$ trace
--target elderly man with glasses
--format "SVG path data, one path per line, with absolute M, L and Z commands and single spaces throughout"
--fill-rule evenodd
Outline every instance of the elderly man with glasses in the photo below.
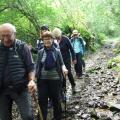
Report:
M 32 58 L 31 53 L 28 47 L 25 43 L 20 40 L 16 39 L 16 30 L 15 26 L 9 23 L 5 23 L 0 26 L 0 40 L 1 38 L 0 47 L 0 120 L 11 120 L 12 118 L 12 112 L 11 114 L 12 109 L 12 105 L 13 101 L 17 104 L 18 108 L 19 108 L 22 119 L 23 120 L 34 120 L 33 115 L 33 113 L 31 105 L 31 100 L 29 92 L 31 92 L 33 95 L 36 90 L 36 85 L 34 81 L 35 72 L 34 71 L 34 64 Z

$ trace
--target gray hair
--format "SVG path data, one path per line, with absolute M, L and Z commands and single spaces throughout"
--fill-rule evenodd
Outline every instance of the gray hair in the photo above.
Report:
M 60 37 L 62 34 L 62 32 L 59 28 L 55 28 L 52 32 L 53 37 Z
M 0 29 L 4 28 L 5 27 L 9 28 L 11 30 L 15 33 L 16 33 L 16 27 L 13 25 L 9 23 L 5 23 L 1 25 L 0 24 Z

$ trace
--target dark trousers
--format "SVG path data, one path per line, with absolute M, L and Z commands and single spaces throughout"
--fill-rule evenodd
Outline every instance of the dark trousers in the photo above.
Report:
M 33 116 L 33 112 L 31 104 L 31 99 L 30 94 L 29 94 L 27 89 L 26 89 L 18 95 L 17 93 L 12 91 L 8 93 L 3 92 L 1 93 L 0 94 L 0 120 L 12 120 L 12 115 L 11 110 L 12 112 L 12 107 L 13 99 L 17 105 L 19 110 L 20 110 L 20 115 L 21 113 L 22 120 L 34 120 Z
M 60 97 L 58 96 L 60 96 L 61 88 L 61 80 L 39 80 L 38 85 L 38 95 L 39 105 L 40 105 L 43 116 L 43 120 L 46 120 L 47 116 L 48 99 L 49 98 L 52 100 L 53 104 L 53 108 L 54 116 L 55 120 L 61 120 L 61 114 L 62 110 L 60 101 Z
M 77 62 L 74 67 L 75 69 L 76 75 L 81 76 L 82 76 L 82 72 L 84 72 L 82 70 L 84 66 L 85 68 L 85 63 L 83 59 L 83 55 L 80 53 L 76 53 L 76 58 Z
M 75 86 L 75 82 L 71 71 L 71 60 L 70 59 L 66 59 L 65 61 L 64 59 L 64 63 L 68 71 L 68 78 L 71 84 L 71 86 Z M 63 87 L 66 87 L 66 80 L 67 79 L 63 78 Z

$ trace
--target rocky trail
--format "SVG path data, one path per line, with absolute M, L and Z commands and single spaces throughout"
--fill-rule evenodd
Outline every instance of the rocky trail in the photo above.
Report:
M 120 120 L 120 81 L 118 77 L 118 72 L 115 71 L 111 69 L 108 69 L 107 64 L 110 59 L 116 56 L 115 55 L 113 51 L 117 44 L 117 41 L 109 41 L 98 51 L 96 53 L 88 55 L 86 62 L 86 72 L 83 77 L 82 79 L 78 79 L 76 80 L 77 86 L 76 88 L 77 92 L 74 96 L 70 92 L 70 90 L 67 91 L 67 95 L 68 99 L 67 105 L 66 120 Z

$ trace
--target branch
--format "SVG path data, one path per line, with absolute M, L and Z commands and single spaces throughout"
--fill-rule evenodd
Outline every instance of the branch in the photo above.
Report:
M 0 12 L 2 12 L 7 9 L 9 8 L 9 6 L 5 6 L 0 8 Z

